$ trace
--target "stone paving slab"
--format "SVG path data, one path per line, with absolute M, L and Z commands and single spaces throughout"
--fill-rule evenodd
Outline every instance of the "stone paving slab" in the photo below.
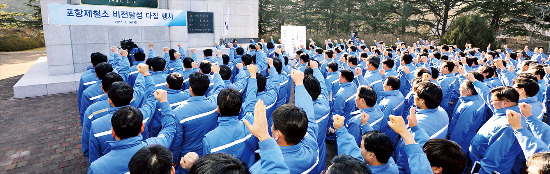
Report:
M 81 128 L 77 108 L 77 97 L 76 93 L 64 94 L 22 99 L 4 98 L 0 99 L 0 173 L 85 173 L 87 169 L 87 158 L 81 154 L 80 136 Z M 6 80 L 1 80 L 2 87 L 6 85 Z

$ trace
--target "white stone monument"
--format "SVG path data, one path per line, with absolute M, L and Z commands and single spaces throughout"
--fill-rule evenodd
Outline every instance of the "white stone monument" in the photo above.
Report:
M 189 48 L 197 48 L 197 55 L 202 58 L 202 48 L 210 47 L 221 38 L 224 31 L 224 23 L 229 9 L 228 33 L 224 38 L 258 38 L 258 16 L 259 0 L 159 0 L 159 9 L 180 10 L 198 12 L 213 12 L 214 33 L 188 33 L 188 26 L 110 26 L 88 25 L 50 25 L 48 3 L 80 5 L 80 0 L 41 0 L 44 33 L 47 57 L 40 58 L 35 64 L 21 79 L 14 87 L 15 98 L 32 97 L 60 93 L 72 92 L 77 90 L 81 73 L 90 65 L 90 53 L 99 52 L 109 56 L 110 46 L 120 46 L 121 39 L 132 39 L 139 47 L 144 49 L 147 53 L 148 49 L 147 45 L 149 41 L 155 44 L 154 48 L 157 55 L 163 54 L 162 47 L 169 47 L 177 50 L 177 44 L 182 42 L 188 56 L 190 55 Z M 223 49 L 224 53 L 228 53 L 228 49 Z

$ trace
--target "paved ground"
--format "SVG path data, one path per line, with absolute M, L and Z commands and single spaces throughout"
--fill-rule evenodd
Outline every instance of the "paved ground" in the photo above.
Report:
M 77 99 L 76 93 L 62 94 L 31 98 L 17 99 L 13 99 L 13 86 L 40 56 L 45 56 L 45 51 L 32 51 L 30 52 L 0 53 L 0 169 L 0 173 L 85 173 L 87 169 L 87 158 L 81 155 L 80 136 L 81 127 L 79 121 L 77 107 L 76 103 Z
M 62 94 L 30 98 L 18 99 L 14 99 L 12 87 L 23 75 L 16 75 L 24 73 L 41 54 L 39 53 L 29 53 L 23 52 L 19 54 L 10 54 L 0 53 L 0 71 L 2 74 L 0 81 L 0 174 L 9 173 L 85 173 L 87 169 L 88 158 L 81 155 L 80 135 L 81 129 L 77 108 L 77 98 L 76 93 Z M 334 146 L 328 145 L 327 159 L 330 160 L 334 155 Z M 4 75 L 8 68 L 12 75 Z M 8 61 L 9 60 L 11 66 L 6 66 Z M 22 65 L 18 67 L 12 67 L 12 65 Z M 293 96 L 290 102 L 294 103 Z
M 25 51 L 23 52 L 0 52 L 0 80 L 11 77 L 24 74 L 34 63 L 38 58 L 46 56 L 45 51 Z

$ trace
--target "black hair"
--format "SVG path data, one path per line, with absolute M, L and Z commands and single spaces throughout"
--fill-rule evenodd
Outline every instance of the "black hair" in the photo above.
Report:
M 105 92 L 107 92 L 111 89 L 112 83 L 119 81 L 123 81 L 123 79 L 119 74 L 112 72 L 108 72 L 110 73 L 107 73 L 101 83 L 102 87 Z
M 363 143 L 365 151 L 369 151 L 374 153 L 378 162 L 383 163 L 387 163 L 393 152 L 393 149 L 391 139 L 386 135 L 385 134 L 375 130 L 371 131 L 369 131 L 362 135 Z
M 313 69 L 310 67 L 306 67 L 304 70 L 304 74 L 305 76 L 309 75 L 313 75 Z
M 171 73 L 166 77 L 166 81 L 169 87 L 169 89 L 177 90 L 181 90 L 181 89 L 183 85 L 183 76 L 181 74 L 177 73 Z
M 207 91 L 209 87 L 210 81 L 208 76 L 204 74 L 197 72 L 195 72 L 189 76 L 189 84 L 191 89 L 192 87 L 192 91 L 194 95 L 195 96 L 204 96 Z
M 108 92 L 108 97 L 112 102 L 115 107 L 119 107 L 129 105 L 131 101 L 133 98 L 133 88 L 128 84 L 122 81 L 118 81 L 111 84 L 111 87 Z
M 432 66 L 430 66 L 431 73 L 430 74 L 432 75 L 432 79 L 437 79 L 439 76 L 439 70 L 436 68 Z
M 172 167 L 173 155 L 170 150 L 165 147 L 161 145 L 156 144 L 152 144 L 146 146 L 142 148 L 133 155 L 128 164 L 128 168 L 131 174 L 170 174 Z
M 344 174 L 342 173 L 349 174 L 371 174 L 371 172 L 367 165 L 362 161 L 360 160 L 344 154 L 345 155 L 341 155 L 335 156 L 332 160 L 332 164 L 329 168 L 327 172 L 327 174 Z
M 273 65 L 275 68 L 278 74 L 281 74 L 283 64 L 282 66 L 282 64 L 281 60 L 277 58 L 274 58 L 273 61 Z
M 256 49 L 255 45 L 251 43 L 250 45 L 249 43 L 249 50 L 256 50 Z
M 535 72 L 534 70 L 534 75 L 537 76 L 538 76 L 542 79 L 544 78 L 546 74 L 545 70 L 541 67 L 536 67 L 534 68 Z M 538 77 L 537 77 L 537 81 L 538 81 Z
M 501 87 L 497 87 L 490 90 L 491 94 L 495 96 L 498 100 L 508 100 L 508 101 L 517 103 L 519 100 L 519 94 L 516 90 L 511 87 L 507 86 L 499 86 Z
M 419 82 L 418 85 L 416 92 L 417 96 L 421 99 L 425 100 L 425 104 L 428 109 L 432 109 L 436 108 L 440 105 L 442 98 L 442 91 L 440 87 L 435 84 L 431 82 Z
M 222 57 L 223 64 L 225 65 L 229 64 L 229 60 L 230 60 L 229 56 L 227 54 L 223 54 Z
M 158 57 L 153 58 L 150 62 L 150 65 L 153 71 L 163 71 L 165 69 L 166 65 L 166 60 L 164 58 Z
M 199 70 L 200 69 L 202 73 L 206 74 L 210 74 L 212 70 L 211 71 L 212 64 L 208 61 L 204 60 L 206 61 L 202 61 L 199 66 Z
M 372 64 L 377 70 L 380 64 L 380 58 L 378 56 L 372 55 L 373 56 L 369 56 L 367 60 L 367 64 Z
M 357 57 L 353 56 L 349 56 L 351 57 L 348 57 L 348 62 L 352 64 L 353 65 L 357 65 L 358 64 L 358 60 Z
M 469 66 L 473 66 L 475 65 L 473 64 L 478 65 L 478 58 L 476 57 L 472 57 L 474 56 L 466 58 L 466 62 L 468 65 Z
M 394 76 L 387 76 L 385 81 L 384 82 L 385 85 L 390 86 L 391 86 L 393 90 L 398 90 L 400 87 L 400 79 Z
M 217 101 L 220 114 L 220 116 L 237 116 L 239 115 L 242 104 L 242 96 L 239 91 L 233 88 L 228 88 L 221 90 L 217 97 Z
M 170 60 L 175 60 L 176 59 L 174 53 L 175 55 L 176 50 L 175 49 L 171 49 L 170 48 L 169 53 Z
M 283 55 L 284 60 L 284 64 L 285 66 L 288 65 L 289 58 L 287 57 L 289 56 Z
M 340 69 L 340 75 L 348 82 L 352 82 L 354 78 L 354 73 L 350 70 L 346 69 L 342 69 L 341 71 Z
M 441 58 L 440 59 L 445 61 L 449 60 L 449 57 L 446 55 L 441 55 Z
M 118 138 L 123 139 L 138 136 L 141 132 L 141 128 L 143 124 L 143 116 L 140 110 L 134 107 L 130 106 L 124 106 L 116 111 L 113 115 L 111 119 L 112 128 Z
M 416 73 L 416 75 L 415 73 L 416 77 L 422 77 L 424 73 L 425 74 L 426 73 L 431 75 L 431 73 L 429 69 L 422 67 L 418 68 L 417 67 Z
M 92 53 L 90 57 L 91 59 L 92 66 L 95 67 L 100 63 L 107 62 L 108 60 L 107 56 L 99 52 L 94 52 L 96 53 Z
M 355 45 L 351 45 L 353 46 L 350 46 L 350 48 L 352 52 L 356 52 L 357 51 L 357 47 Z
M 363 99 L 365 102 L 367 106 L 372 107 L 376 104 L 377 98 L 377 97 L 376 93 L 372 87 L 368 86 L 360 86 L 357 90 L 357 98 L 359 99 Z
M 361 59 L 362 58 L 368 58 L 369 57 L 368 54 L 369 53 L 363 52 L 360 54 Z
M 318 48 L 314 50 L 316 51 L 315 52 L 318 54 L 323 54 L 323 49 L 322 48 Z
M 273 126 L 275 130 L 279 130 L 284 136 L 284 140 L 290 145 L 294 145 L 299 143 L 303 139 L 306 134 L 308 125 L 308 119 L 306 113 L 301 109 L 291 104 L 285 104 L 274 110 L 272 118 L 273 122 Z
M 490 78 L 494 75 L 495 71 L 495 69 L 494 69 L 490 66 L 484 65 L 480 66 L 484 68 L 484 70 L 480 73 L 488 73 L 488 75 L 484 78 Z
M 527 167 L 532 167 L 537 168 L 539 169 L 538 173 L 541 174 L 543 174 L 550 173 L 550 152 L 539 152 L 529 156 L 526 163 L 527 165 Z
M 332 59 L 334 55 L 334 52 L 331 50 L 326 50 L 325 52 L 325 56 L 326 54 L 328 58 Z
M 435 58 L 437 59 L 441 59 L 441 53 L 440 53 L 437 51 L 436 51 L 432 53 Z
M 444 63 L 443 61 L 443 67 L 447 67 L 447 69 L 450 70 L 448 71 L 452 73 L 454 69 L 455 65 L 453 62 L 449 61 L 445 61 Z
M 266 47 L 268 48 L 266 49 L 271 49 L 275 47 L 275 45 L 271 42 L 267 42 Z
M 514 60 L 517 60 L 517 54 L 515 53 L 508 53 L 510 54 L 510 58 Z
M 102 80 L 105 76 L 108 73 L 113 71 L 113 70 L 112 66 L 108 63 L 107 62 L 103 62 L 98 64 L 94 67 L 97 78 Z
M 312 98 L 312 100 L 316 101 L 321 92 L 321 88 L 320 83 L 313 75 L 306 75 L 304 78 L 303 82 L 304 86 L 309 94 Z
M 236 47 L 236 54 L 239 55 L 243 55 L 244 53 L 244 49 L 242 47 L 238 47 L 237 49 Z
M 256 73 L 257 84 L 257 88 L 258 88 L 257 92 L 261 92 L 265 90 L 266 88 L 266 83 L 267 79 L 264 75 L 260 73 Z
M 305 53 L 301 53 L 300 56 L 300 60 L 302 60 L 304 62 L 309 62 L 309 55 Z
M 231 70 L 228 66 L 224 65 L 223 65 L 219 67 L 221 68 L 220 69 L 219 73 L 223 81 L 224 80 L 228 80 L 230 79 L 232 74 Z
M 146 56 L 144 52 L 139 51 L 135 53 L 134 54 L 134 60 L 137 61 L 143 61 L 145 60 L 145 56 Z
M 393 59 L 387 58 L 383 60 L 382 63 L 383 64 L 384 64 L 389 68 L 391 68 L 389 69 L 393 68 L 395 63 Z
M 406 63 L 404 64 L 410 64 L 411 63 L 413 58 L 412 55 L 411 55 L 407 53 L 406 53 L 402 56 L 402 60 Z
M 531 79 L 525 78 L 517 78 L 513 80 L 514 85 L 518 86 L 516 87 L 525 89 L 526 94 L 529 98 L 530 97 L 536 96 L 539 90 L 539 86 L 537 82 Z
M 192 63 L 195 61 L 191 58 L 187 57 L 184 59 L 183 58 L 183 62 L 184 68 L 192 68 Z
M 248 54 L 246 54 L 241 57 L 242 62 L 244 65 L 245 66 L 252 64 L 253 61 L 251 56 Z
M 449 46 L 445 45 L 443 45 L 442 48 L 442 50 L 449 51 Z
M 333 71 L 333 72 L 337 72 L 338 70 L 338 64 L 335 62 L 331 62 L 327 64 L 327 67 Z
M 250 174 L 247 165 L 241 160 L 232 155 L 224 153 L 214 153 L 212 154 L 208 154 L 198 159 L 192 166 L 188 174 Z
M 424 144 L 424 151 L 431 165 L 435 167 L 442 167 L 442 173 L 449 174 L 461 174 L 466 166 L 467 160 L 465 153 L 461 149 L 459 145 L 453 141 L 448 140 L 444 139 L 439 139 L 435 138 L 437 139 L 432 139 L 428 141 Z
M 213 55 L 213 50 L 209 48 L 208 49 L 204 49 L 203 51 L 204 57 L 209 57 Z
M 296 49 L 296 55 L 300 55 L 304 52 L 303 51 L 302 49 L 298 49 L 297 51 Z
M 260 43 L 256 43 L 256 45 L 257 45 L 261 48 L 259 49 L 263 49 L 263 45 Z

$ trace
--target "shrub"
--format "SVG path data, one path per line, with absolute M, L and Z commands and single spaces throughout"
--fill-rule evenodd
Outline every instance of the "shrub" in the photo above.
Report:
M 495 33 L 489 26 L 487 21 L 483 18 L 478 15 L 466 15 L 459 17 L 454 21 L 446 32 L 446 34 L 442 37 L 441 42 L 443 43 L 457 45 L 460 49 L 464 49 L 466 43 L 472 44 L 473 47 L 477 47 L 485 49 L 490 42 L 493 49 L 497 47 L 495 43 Z
M 22 36 L 16 35 L 6 35 L 8 36 L 4 36 L 0 37 L 0 51 L 19 51 L 31 49 L 41 47 L 45 45 L 39 39 Z

